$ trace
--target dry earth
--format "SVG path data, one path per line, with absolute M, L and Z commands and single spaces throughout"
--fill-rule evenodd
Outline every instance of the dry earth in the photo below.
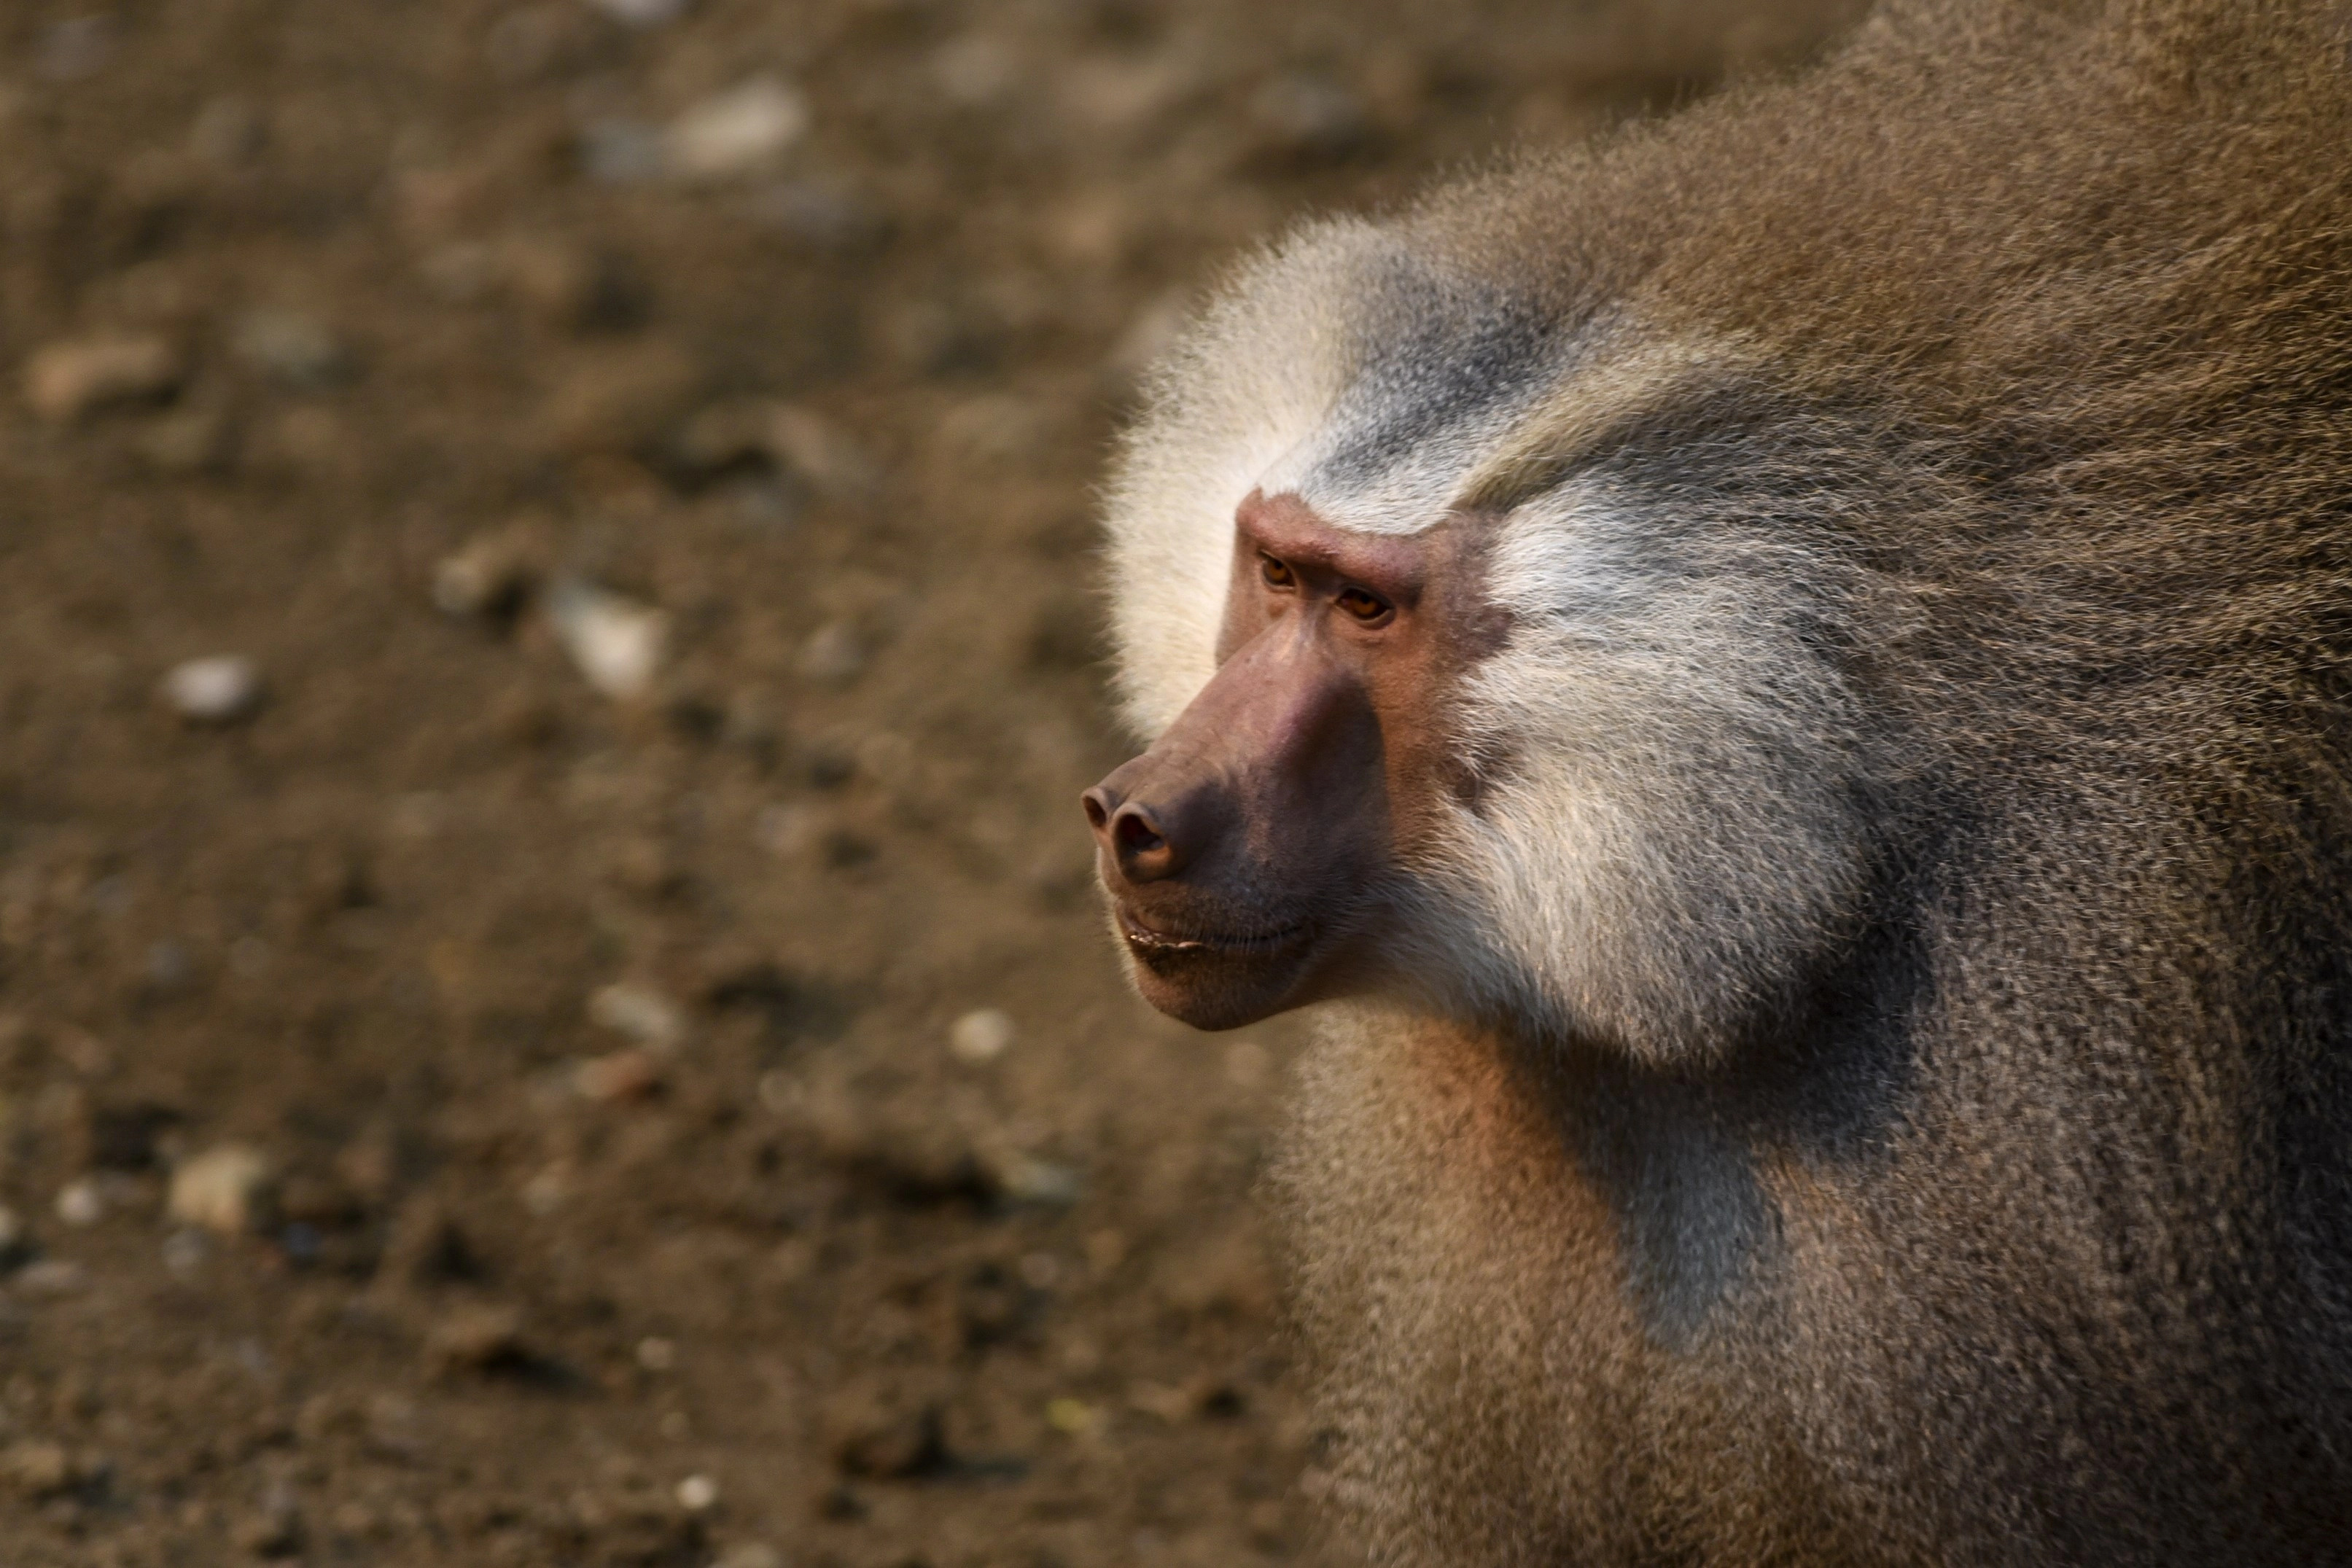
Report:
M 1115 759 L 1090 592 L 1090 490 L 1134 376 L 1200 279 L 1302 210 L 1373 208 L 1512 141 L 1569 139 L 1802 52 L 1852 8 L 1841 0 L 129 0 L 111 10 L 20 0 L 0 11 L 0 1558 L 12 1564 L 506 1563 L 1074 1568 L 1314 1561 L 1312 1432 L 1285 1371 L 1263 1224 L 1250 1196 L 1294 1036 L 1192 1037 L 1132 1000 L 1098 928 L 1075 793 Z

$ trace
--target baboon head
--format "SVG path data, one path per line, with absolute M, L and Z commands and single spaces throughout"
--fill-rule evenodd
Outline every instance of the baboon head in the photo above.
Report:
M 1814 467 L 1801 497 L 1774 491 L 1799 417 L 1744 367 L 1736 346 L 1677 338 L 1624 317 L 1563 321 L 1563 303 L 1458 267 L 1429 235 L 1336 224 L 1274 256 L 1199 329 L 1131 442 L 1112 510 L 1117 618 L 1129 713 L 1150 747 L 1085 795 L 1114 925 L 1148 1000 L 1196 1026 L 1229 1029 L 1309 1002 L 1375 991 L 1665 1060 L 1723 1048 L 1790 988 L 1849 915 L 1865 854 L 1852 817 L 1857 726 L 1831 630 L 1847 569 L 1822 527 L 1838 509 Z M 1721 473 L 1696 486 L 1667 431 L 1702 423 Z M 1742 464 L 1740 446 L 1770 443 L 1780 460 Z
M 1298 495 L 1251 492 L 1235 512 L 1231 570 L 1216 644 L 1217 674 L 1146 753 L 1116 770 L 1083 797 L 1117 924 L 1146 996 L 1165 1011 L 1205 1029 L 1234 1028 L 1362 980 L 1367 929 L 1379 915 L 1400 864 L 1431 852 L 1438 825 L 1430 805 L 1473 787 L 1447 720 L 1465 665 L 1496 645 L 1501 621 L 1475 589 L 1476 518 L 1462 517 L 1412 537 L 1355 534 L 1325 522 Z

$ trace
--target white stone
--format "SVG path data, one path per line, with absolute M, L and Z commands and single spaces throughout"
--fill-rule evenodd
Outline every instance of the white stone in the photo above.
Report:
M 684 110 L 664 131 L 662 146 L 665 169 L 674 177 L 694 182 L 720 182 L 759 173 L 771 167 L 808 129 L 811 115 L 803 95 L 776 77 L 761 75 L 702 100 Z
M 243 655 L 223 654 L 188 660 L 173 667 L 165 676 L 161 689 L 165 701 L 183 719 L 198 724 L 228 724 L 249 716 L 260 706 L 264 685 L 256 663 Z
M 237 1234 L 258 1228 L 266 1221 L 274 1184 L 273 1166 L 262 1152 L 244 1144 L 227 1144 L 214 1147 L 184 1163 L 173 1174 L 167 1206 L 172 1219 L 223 1234 Z
M 664 1050 L 675 1048 L 685 1036 L 685 1019 L 682 1010 L 668 998 L 646 987 L 622 982 L 602 988 L 590 998 L 587 1013 L 592 1021 L 649 1047 Z
M 590 685 L 607 696 L 624 700 L 640 695 L 650 688 L 663 661 L 669 621 L 661 611 L 575 580 L 559 585 L 550 597 L 549 612 L 558 640 Z
M 85 1228 L 97 1224 L 104 1218 L 107 1207 L 104 1197 L 96 1182 L 87 1177 L 70 1183 L 59 1191 L 55 1201 L 55 1210 L 60 1221 L 71 1227 Z
M 680 1506 L 692 1512 L 706 1511 L 715 1505 L 719 1497 L 719 1489 L 715 1480 L 707 1475 L 696 1474 L 686 1478 L 677 1484 L 676 1495 Z
M 955 1020 L 949 1032 L 950 1050 L 960 1061 L 975 1065 L 990 1062 L 1001 1055 L 1013 1043 L 1017 1031 L 1013 1019 L 1002 1009 L 988 1008 L 970 1011 Z

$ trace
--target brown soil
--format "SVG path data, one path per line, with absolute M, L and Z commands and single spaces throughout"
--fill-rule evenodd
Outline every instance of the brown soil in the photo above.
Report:
M 1375 206 L 1514 139 L 1565 139 L 1809 46 L 1843 1 L 708 0 L 637 28 L 583 0 L 127 0 L 111 11 L 25 0 L 0 19 L 0 1191 L 14 1217 L 0 1292 L 0 1557 L 11 1563 L 457 1563 L 1215 1565 L 1312 1559 L 1312 1434 L 1284 1366 L 1254 1184 L 1294 1034 L 1194 1037 L 1132 1000 L 1097 925 L 1076 792 L 1122 753 L 1107 718 L 1089 583 L 1090 490 L 1132 377 L 1192 283 L 1302 209 Z M 644 691 L 613 697 L 585 680 L 558 626 L 661 612 L 667 654 Z M 160 695 L 181 661 L 224 653 L 254 662 L 258 707 L 192 723 Z M 717 149 L 662 131 L 692 106 L 762 78 Z

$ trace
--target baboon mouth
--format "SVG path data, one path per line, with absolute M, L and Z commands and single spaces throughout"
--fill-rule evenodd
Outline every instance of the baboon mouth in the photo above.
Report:
M 1181 955 L 1254 956 L 1271 955 L 1297 945 L 1311 933 L 1311 923 L 1303 922 L 1258 931 L 1180 932 L 1148 925 L 1130 911 L 1122 906 L 1116 912 L 1120 933 L 1130 948 L 1142 957 L 1171 957 Z

